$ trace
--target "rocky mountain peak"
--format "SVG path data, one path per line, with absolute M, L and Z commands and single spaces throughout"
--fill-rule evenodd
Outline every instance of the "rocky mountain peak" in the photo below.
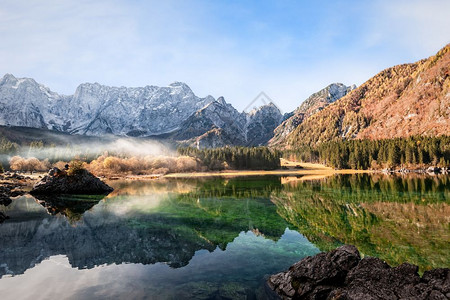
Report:
M 203 98 L 197 97 L 185 83 L 174 83 L 166 87 L 159 87 L 151 86 L 134 88 L 105 86 L 98 83 L 84 83 L 79 85 L 73 95 L 65 96 L 56 94 L 44 86 L 37 83 L 33 79 L 17 78 L 10 74 L 6 74 L 2 79 L 0 86 L 0 125 L 7 125 L 33 127 L 50 129 L 72 133 L 91 135 L 102 135 L 106 134 L 144 136 L 163 134 L 177 129 L 188 117 L 215 99 L 210 96 Z
M 22 85 L 33 86 L 38 87 L 39 85 L 34 79 L 30 78 L 17 78 L 12 74 L 6 73 L 0 81 L 0 85 L 5 85 L 15 89 L 20 88 L 18 87 Z
M 226 104 L 226 102 L 223 96 L 220 96 L 216 101 L 221 104 L 224 105 Z
M 2 84 L 9 82 L 9 83 L 17 81 L 17 78 L 12 74 L 8 73 L 4 75 L 0 81 L 1 85 Z
M 306 119 L 325 108 L 327 106 L 343 97 L 356 88 L 355 85 L 350 86 L 340 83 L 333 83 L 308 97 L 294 112 L 286 115 L 287 117 L 274 131 L 274 135 L 268 144 L 275 145 L 283 144 L 289 134 L 293 131 Z
M 263 111 L 268 111 L 273 112 L 277 114 L 281 115 L 281 112 L 277 106 L 272 102 L 269 103 L 253 109 L 247 114 L 250 116 L 252 116 Z
M 172 91 L 173 92 L 181 92 L 187 94 L 193 94 L 193 93 L 190 87 L 186 84 L 182 82 L 173 82 L 168 86 Z
M 314 113 L 309 110 L 314 109 L 312 110 L 320 109 L 327 105 L 336 101 L 346 95 L 346 94 L 357 87 L 355 85 L 347 86 L 341 83 L 333 83 L 308 97 L 295 111 L 295 113 Z

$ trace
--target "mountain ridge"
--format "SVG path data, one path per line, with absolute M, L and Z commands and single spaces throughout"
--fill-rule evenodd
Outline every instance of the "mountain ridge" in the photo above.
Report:
M 33 78 L 17 78 L 11 74 L 6 74 L 0 80 L 0 124 L 5 125 L 49 129 L 62 132 L 92 136 L 114 135 L 139 137 L 164 136 L 175 139 L 186 145 L 202 145 L 208 147 L 230 143 L 234 145 L 263 145 L 271 138 L 273 129 L 281 123 L 281 114 L 275 105 L 267 105 L 249 113 L 239 112 L 222 97 L 215 99 L 211 96 L 197 97 L 187 84 L 175 81 L 166 87 L 148 85 L 144 87 L 114 87 L 93 83 L 82 83 L 76 89 L 73 95 L 61 95 L 38 83 Z M 260 111 L 269 111 L 273 116 L 261 115 Z M 263 122 L 262 117 L 268 118 L 272 123 Z M 249 139 L 248 129 L 255 138 Z M 221 117 L 217 111 L 220 107 Z
M 183 120 L 196 111 L 215 99 L 211 96 L 201 98 L 197 97 L 187 85 L 177 82 L 173 83 L 167 87 L 148 86 L 135 88 L 105 86 L 97 83 L 84 83 L 79 85 L 73 95 L 59 95 L 43 85 L 30 78 L 17 78 L 10 74 L 6 74 L 0 81 L 0 105 L 1 111 L 0 124 L 7 125 L 52 129 L 65 132 L 89 135 L 101 135 L 106 134 L 125 135 L 129 132 L 141 131 L 147 135 L 158 134 L 175 130 Z M 164 117 L 170 113 L 173 117 L 168 120 Z
M 437 136 L 450 133 L 450 43 L 440 50 L 437 54 L 414 63 L 404 64 L 385 69 L 366 81 L 355 90 L 313 115 L 302 123 L 287 137 L 285 147 L 292 148 L 301 145 L 307 145 L 314 146 L 324 142 L 352 139 L 384 139 L 416 135 Z

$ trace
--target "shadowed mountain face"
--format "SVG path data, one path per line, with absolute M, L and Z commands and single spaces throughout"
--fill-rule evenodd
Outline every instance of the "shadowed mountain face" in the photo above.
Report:
M 183 145 L 204 148 L 223 147 L 229 145 L 255 146 L 264 145 L 272 138 L 274 129 L 282 122 L 282 115 L 278 108 L 272 103 L 267 104 L 255 109 L 248 113 L 243 112 L 239 112 L 230 104 L 226 103 L 222 96 L 218 100 L 211 103 L 199 110 L 180 125 L 180 128 L 171 133 L 163 136 L 178 141 Z
M 419 135 L 437 136 L 450 133 L 450 44 L 433 56 L 415 63 L 395 66 L 381 72 L 345 96 L 309 118 L 300 124 L 287 138 L 288 145 L 292 147 L 304 144 L 314 145 L 323 142 L 336 140 L 360 138 L 381 139 Z

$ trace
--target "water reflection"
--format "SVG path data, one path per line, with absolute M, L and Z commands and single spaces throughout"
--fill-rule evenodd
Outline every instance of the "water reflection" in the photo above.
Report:
M 241 232 L 229 245 L 226 251 L 217 248 L 213 251 L 202 250 L 196 251 L 189 264 L 182 268 L 173 268 L 163 263 L 158 263 L 150 265 L 130 264 L 98 266 L 88 270 L 74 270 L 67 258 L 61 255 L 51 257 L 34 268 L 27 271 L 22 276 L 10 277 L 4 277 L 0 282 L 0 290 L 7 285 L 8 289 L 7 297 L 2 299 L 34 298 L 38 295 L 47 295 L 42 298 L 56 298 L 55 296 L 62 296 L 67 299 L 222 299 L 266 299 L 266 294 L 263 283 L 265 274 L 270 274 L 282 266 L 287 267 L 287 262 L 294 262 L 300 257 L 317 253 L 316 249 L 303 237 L 296 231 L 286 230 L 277 242 L 256 235 L 252 232 Z M 51 282 L 51 294 L 48 286 L 41 282 Z M 28 289 L 22 288 L 25 282 Z
M 329 250 L 343 243 L 354 244 L 363 254 L 382 258 L 394 266 L 406 261 L 419 265 L 421 271 L 437 267 L 449 267 L 450 235 L 449 227 L 450 221 L 450 181 L 448 176 L 415 176 L 353 175 L 330 177 L 320 181 L 300 181 L 286 185 L 282 191 L 273 195 L 272 200 L 277 205 L 279 214 L 285 219 L 296 226 L 311 241 L 322 250 Z
M 276 213 L 276 207 L 268 198 L 240 199 L 229 197 L 200 197 L 194 192 L 189 192 L 196 186 L 191 183 L 158 183 L 155 188 L 149 188 L 149 184 L 117 182 L 116 184 L 123 187 L 115 194 L 102 201 L 98 199 L 78 197 L 73 198 L 67 197 L 54 198 L 35 201 L 32 197 L 25 197 L 17 200 L 9 207 L 10 221 L 2 225 L 0 232 L 0 246 L 5 251 L 0 252 L 0 261 L 7 265 L 0 268 L 0 274 L 21 274 L 28 268 L 53 255 L 62 254 L 67 256 L 72 267 L 81 269 L 106 264 L 136 263 L 149 264 L 163 262 L 172 267 L 177 268 L 187 265 L 197 250 L 213 251 L 217 248 L 223 250 L 242 232 L 251 232 L 275 241 L 283 234 L 288 223 Z M 53 215 L 58 211 L 57 217 L 50 217 L 39 208 L 45 208 Z M 82 218 L 77 217 L 87 208 Z M 75 214 L 77 222 L 72 222 Z M 72 204 L 78 199 L 77 205 Z
M 44 207 L 50 215 L 62 215 L 67 217 L 71 222 L 75 222 L 81 220 L 82 216 L 85 212 L 89 210 L 105 197 L 104 195 L 34 195 L 36 201 Z
M 18 198 L 9 207 L 0 207 L 0 211 L 10 216 L 0 227 L 0 291 L 12 284 L 44 283 L 46 279 L 42 275 L 54 272 L 62 275 L 54 279 L 67 294 L 77 298 L 86 298 L 90 295 L 109 297 L 129 294 L 137 296 L 160 295 L 164 298 L 180 296 L 200 299 L 215 297 L 263 297 L 262 283 L 265 275 L 280 271 L 305 256 L 333 248 L 344 243 L 355 244 L 363 254 L 377 256 L 394 265 L 406 261 L 418 264 L 422 270 L 434 267 L 449 267 L 450 181 L 448 176 L 422 177 L 417 176 L 397 177 L 377 175 L 331 176 L 318 181 L 310 177 L 281 178 L 277 177 L 158 180 L 143 182 L 116 181 L 111 183 L 116 190 L 104 199 L 86 196 L 35 199 L 30 196 Z M 79 281 L 77 288 L 69 285 L 82 274 L 91 281 Z M 52 261 L 77 270 L 55 268 Z

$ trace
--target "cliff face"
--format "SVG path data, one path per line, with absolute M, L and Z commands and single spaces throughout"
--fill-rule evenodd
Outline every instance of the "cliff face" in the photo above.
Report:
M 287 144 L 291 147 L 302 144 L 314 145 L 323 142 L 336 140 L 361 138 L 378 139 L 421 135 L 436 136 L 450 133 L 450 45 L 447 45 L 434 56 L 411 64 L 400 65 L 384 70 L 339 100 L 313 115 L 298 126 L 287 138 Z

